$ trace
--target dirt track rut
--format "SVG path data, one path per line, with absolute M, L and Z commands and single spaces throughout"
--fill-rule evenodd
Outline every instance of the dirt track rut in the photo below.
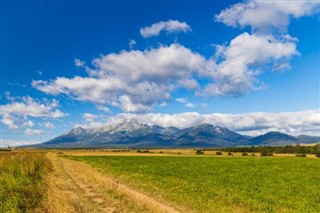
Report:
M 113 179 L 103 174 L 86 164 L 58 157 L 55 154 L 49 153 L 48 156 L 52 163 L 56 176 L 55 182 L 64 182 L 68 184 L 73 184 L 73 186 L 69 186 L 73 192 L 73 197 L 76 196 L 76 200 L 81 203 L 80 212 L 122 212 L 164 212 L 175 213 L 179 211 L 172 207 L 158 201 L 142 193 L 130 188 L 116 180 Z M 79 212 L 79 210 L 75 210 L 74 212 Z M 69 195 L 65 197 L 68 199 Z

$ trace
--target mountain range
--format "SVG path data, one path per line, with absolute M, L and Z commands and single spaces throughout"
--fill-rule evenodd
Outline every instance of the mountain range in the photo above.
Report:
M 125 120 L 119 124 L 111 125 L 93 129 L 88 129 L 80 127 L 75 128 L 66 133 L 61 135 L 46 142 L 32 145 L 32 147 L 47 148 L 122 148 L 126 147 L 135 148 L 170 147 L 223 147 L 242 146 L 281 145 L 290 145 L 301 143 L 314 143 L 320 141 L 320 137 L 316 137 L 304 135 L 296 137 L 278 132 L 270 132 L 266 134 L 255 137 L 248 136 L 239 134 L 224 127 L 216 126 L 210 124 L 204 123 L 182 129 L 171 127 L 152 126 L 140 123 L 134 119 L 129 121 Z

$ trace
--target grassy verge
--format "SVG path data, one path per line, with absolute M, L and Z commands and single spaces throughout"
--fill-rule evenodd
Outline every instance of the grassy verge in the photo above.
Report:
M 249 158 L 239 157 L 209 158 L 196 157 L 122 156 L 84 156 L 80 157 L 69 157 L 73 159 L 85 162 L 121 180 L 136 188 L 144 191 L 160 200 L 167 201 L 181 209 L 187 209 L 198 212 L 320 212 L 320 189 L 319 185 L 320 177 L 320 159 L 291 158 L 259 158 L 253 157 Z
M 34 212 L 40 205 L 46 193 L 44 181 L 45 174 L 50 168 L 50 164 L 49 162 L 43 153 L 10 153 L 6 154 L 0 153 L 0 204 L 1 202 L 0 212 L 12 213 L 15 212 Z

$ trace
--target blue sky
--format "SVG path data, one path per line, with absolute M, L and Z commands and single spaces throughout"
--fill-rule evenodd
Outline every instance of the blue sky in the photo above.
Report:
M 244 134 L 255 135 L 271 131 L 280 131 L 295 135 L 303 134 L 320 135 L 320 88 L 319 84 L 320 58 L 320 34 L 319 1 L 267 1 L 261 2 L 251 1 L 203 1 L 199 2 L 185 1 L 93 1 L 43 1 L 39 2 L 27 1 L 1 1 L 1 146 L 45 141 L 79 125 L 86 127 L 96 127 L 128 118 L 135 118 L 144 123 L 166 126 L 176 126 L 181 128 L 203 122 L 224 126 Z

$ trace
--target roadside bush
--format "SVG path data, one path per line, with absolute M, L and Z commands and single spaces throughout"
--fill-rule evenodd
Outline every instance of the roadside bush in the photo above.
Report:
M 222 155 L 222 152 L 218 151 L 217 153 L 216 151 L 216 155 Z
M 243 152 L 242 155 L 243 156 L 248 156 L 248 153 L 247 152 Z
M 228 155 L 231 156 L 234 154 L 232 152 L 228 152 Z
M 315 151 L 315 156 L 319 158 L 320 158 L 320 144 L 318 144 L 314 147 Z
M 268 151 L 267 149 L 263 149 L 262 151 L 261 149 L 260 155 L 263 156 L 273 156 L 273 153 Z
M 203 155 L 205 153 L 201 150 L 196 150 L 196 154 L 199 155 Z
M 306 157 L 306 154 L 304 153 L 300 153 L 295 155 L 297 156 L 295 157 Z

